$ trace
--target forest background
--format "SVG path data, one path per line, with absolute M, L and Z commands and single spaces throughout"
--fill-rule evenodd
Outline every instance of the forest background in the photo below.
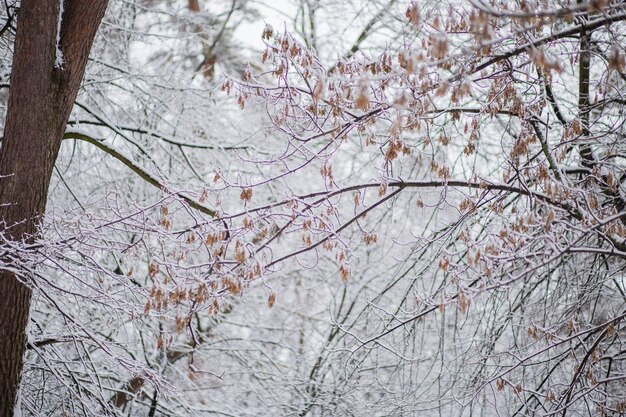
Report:
M 625 279 L 626 238 L 625 39 L 626 3 L 619 0 L 565 1 L 378 1 L 290 0 L 279 3 L 238 0 L 227 1 L 5 0 L 0 21 L 0 101 L 4 123 L 0 159 L 0 416 L 318 416 L 622 415 L 626 412 Z

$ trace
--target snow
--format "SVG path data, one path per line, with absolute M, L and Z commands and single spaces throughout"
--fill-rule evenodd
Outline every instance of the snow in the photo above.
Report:
M 60 0 L 60 6 L 57 25 L 56 44 L 56 52 L 55 67 L 57 68 L 61 67 L 64 63 L 64 58 L 63 53 L 60 48 L 60 38 L 62 19 L 63 14 L 64 10 L 64 1 Z

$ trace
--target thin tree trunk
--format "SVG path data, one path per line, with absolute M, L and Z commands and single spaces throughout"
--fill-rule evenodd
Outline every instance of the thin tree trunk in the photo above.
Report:
M 581 126 L 583 140 L 587 141 L 590 136 L 590 77 L 591 55 L 591 32 L 584 26 L 589 18 L 588 14 L 582 17 L 584 20 L 582 29 L 580 33 L 579 50 L 579 86 L 578 99 L 579 119 Z M 595 160 L 590 143 L 583 143 L 579 149 L 582 165 L 588 168 L 593 168 Z M 582 4 L 583 0 L 578 0 L 578 4 Z
M 22 0 L 19 12 L 4 136 L 0 149 L 0 232 L 12 241 L 31 241 L 36 235 L 39 218 L 44 212 L 51 175 L 70 113 L 83 76 L 89 52 L 108 0 L 80 1 L 82 0 L 65 0 L 59 42 L 57 46 L 58 17 L 60 12 L 60 0 Z M 28 321 L 31 290 L 12 273 L 3 269 L 0 273 L 0 406 L 0 417 L 12 417 L 22 369 L 25 344 L 25 331 Z M 58 66 L 57 47 L 63 53 L 63 62 Z

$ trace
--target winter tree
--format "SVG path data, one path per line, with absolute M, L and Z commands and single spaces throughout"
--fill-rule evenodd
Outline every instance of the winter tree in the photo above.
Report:
M 91 45 L 97 28 L 106 8 L 106 1 L 86 2 L 70 1 L 63 4 L 57 0 L 45 1 L 24 1 L 20 6 L 20 23 L 16 32 L 6 119 L 0 154 L 0 215 L 3 239 L 7 246 L 14 243 L 18 245 L 15 252 L 2 251 L 3 267 L 0 271 L 0 290 L 3 300 L 0 324 L 0 416 L 13 415 L 13 406 L 21 372 L 31 295 L 31 287 L 20 279 L 21 273 L 17 271 L 21 253 L 20 244 L 32 243 L 36 236 L 41 216 L 45 212 L 47 194 L 52 172 L 70 113 L 81 82 Z
M 275 6 L 238 0 L 217 4 L 195 1 L 165 2 L 118 2 L 85 8 L 69 1 L 6 3 L 2 33 L 3 87 L 6 120 L 0 154 L 2 221 L 1 281 L 5 313 L 0 319 L 3 382 L 0 415 L 12 415 L 15 396 L 22 415 L 397 415 L 619 415 L 626 411 L 624 339 L 626 242 L 623 145 L 624 23 L 626 8 L 622 1 L 517 1 L 423 2 L 298 0 Z M 284 22 L 258 26 L 271 12 Z M 241 28 L 261 26 L 251 40 Z M 71 20 L 84 13 L 78 28 Z

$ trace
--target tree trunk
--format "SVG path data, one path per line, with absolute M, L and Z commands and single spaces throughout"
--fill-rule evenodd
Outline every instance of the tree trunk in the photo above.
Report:
M 83 76 L 89 52 L 108 0 L 65 0 L 60 34 L 57 38 L 60 0 L 22 0 L 19 13 L 10 84 L 8 108 L 4 134 L 0 150 L 0 232 L 11 241 L 31 241 L 36 235 L 40 216 L 44 213 L 51 175 L 70 113 Z M 28 321 L 31 291 L 18 277 L 6 270 L 0 270 L 0 413 L 0 417 L 12 417 L 22 369 L 25 344 L 25 331 Z M 63 53 L 63 63 L 58 60 L 57 49 Z

